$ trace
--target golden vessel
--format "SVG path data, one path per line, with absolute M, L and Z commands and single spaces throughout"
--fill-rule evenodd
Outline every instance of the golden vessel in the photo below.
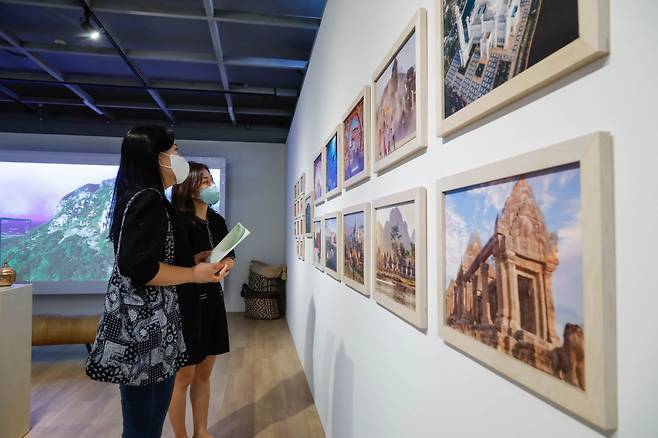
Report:
M 6 261 L 5 261 L 0 269 L 0 287 L 7 287 L 11 286 L 15 283 L 16 279 L 16 271 L 10 267 Z

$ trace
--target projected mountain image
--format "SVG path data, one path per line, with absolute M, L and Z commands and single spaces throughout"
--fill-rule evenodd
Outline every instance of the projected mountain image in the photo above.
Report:
M 108 215 L 118 166 L 101 164 L 42 163 L 28 162 L 10 162 L 0 161 L 0 186 L 3 190 L 0 199 L 0 262 L 7 261 L 17 272 L 17 282 L 36 284 L 39 293 L 102 293 L 105 287 L 98 284 L 107 282 L 114 262 L 114 254 L 111 242 L 107 239 L 109 232 L 109 220 Z M 221 169 L 210 169 L 213 179 L 218 182 L 222 181 Z M 221 211 L 222 200 L 212 207 L 217 211 Z
M 99 281 L 108 279 L 113 263 L 113 252 L 111 243 L 107 238 L 109 231 L 108 213 L 115 179 L 109 179 L 97 184 L 86 184 L 61 198 L 51 219 L 45 223 L 32 229 L 22 236 L 2 236 L 2 256 L 17 272 L 17 281 Z

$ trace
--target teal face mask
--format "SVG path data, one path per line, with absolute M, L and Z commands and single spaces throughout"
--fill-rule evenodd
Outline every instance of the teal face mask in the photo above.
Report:
M 214 183 L 212 185 L 200 191 L 200 200 L 207 204 L 212 205 L 216 204 L 220 199 L 220 195 L 219 190 Z

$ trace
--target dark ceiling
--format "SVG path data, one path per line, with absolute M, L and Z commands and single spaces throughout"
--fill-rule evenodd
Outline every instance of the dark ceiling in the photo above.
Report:
M 270 130 L 279 136 L 287 134 L 326 0 L 44 0 L 0 0 L 0 130 L 7 130 L 7 125 L 36 127 L 72 123 L 84 126 L 103 125 L 122 126 L 133 123 L 165 123 L 179 128 L 187 126 L 220 127 L 232 139 L 263 140 L 250 137 L 250 133 Z M 91 29 L 101 32 L 97 39 L 90 38 Z M 86 16 L 91 27 L 83 25 Z

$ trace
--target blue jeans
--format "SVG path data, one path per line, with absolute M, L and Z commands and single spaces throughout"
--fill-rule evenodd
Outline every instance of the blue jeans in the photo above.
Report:
M 123 420 L 123 438 L 160 438 L 174 387 L 175 375 L 162 382 L 144 386 L 136 386 L 120 385 L 120 390 Z

